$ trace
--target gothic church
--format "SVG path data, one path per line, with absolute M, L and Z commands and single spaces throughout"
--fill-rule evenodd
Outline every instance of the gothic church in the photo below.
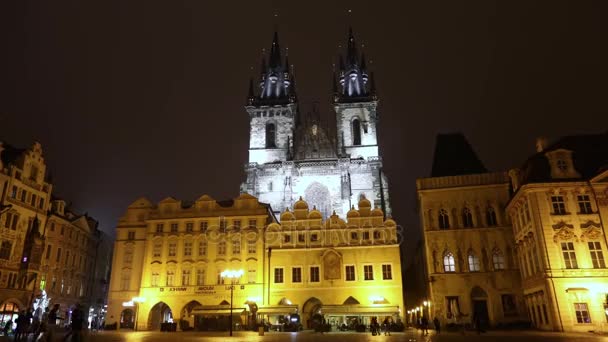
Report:
M 320 126 L 318 118 L 311 115 L 300 115 L 294 77 L 287 58 L 282 59 L 277 32 L 275 32 L 267 63 L 263 57 L 260 83 L 257 88 L 251 79 L 245 108 L 249 116 L 250 126 L 249 158 L 245 168 L 247 179 L 240 190 L 259 198 L 260 202 L 269 203 L 276 214 L 292 207 L 301 196 L 327 218 L 334 212 L 339 215 L 344 215 L 364 196 L 387 215 L 391 214 L 387 179 L 383 172 L 377 137 L 378 105 L 373 76 L 369 78 L 364 55 L 359 53 L 353 33 L 350 29 L 345 58 L 339 56 L 339 75 L 333 75 L 333 107 L 336 117 L 336 132 L 328 132 Z

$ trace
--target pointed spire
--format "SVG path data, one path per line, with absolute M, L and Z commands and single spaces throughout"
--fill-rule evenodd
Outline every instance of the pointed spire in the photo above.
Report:
M 332 92 L 334 95 L 338 94 L 337 78 L 335 70 L 335 68 L 332 74 Z
M 275 30 L 269 59 L 269 67 L 273 68 L 281 65 L 281 58 L 279 42 L 278 37 L 278 32 L 276 31 Z
M 248 93 L 247 99 L 247 103 L 248 105 L 252 105 L 255 99 L 254 87 L 253 78 L 250 78 Z

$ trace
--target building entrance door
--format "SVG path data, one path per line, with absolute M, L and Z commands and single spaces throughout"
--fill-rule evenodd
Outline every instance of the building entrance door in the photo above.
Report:
M 480 324 L 481 329 L 485 330 L 488 326 L 489 320 L 487 304 L 487 300 L 473 300 L 473 325 Z

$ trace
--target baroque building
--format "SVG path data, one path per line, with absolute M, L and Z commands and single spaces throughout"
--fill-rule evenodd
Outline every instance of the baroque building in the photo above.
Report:
M 21 310 L 34 309 L 39 315 L 44 307 L 60 304 L 63 311 L 62 317 L 69 319 L 70 308 L 79 302 L 92 311 L 92 316 L 102 314 L 107 289 L 95 285 L 107 281 L 108 273 L 95 275 L 94 269 L 97 264 L 109 264 L 109 260 L 98 257 L 98 246 L 103 234 L 97 227 L 97 222 L 86 215 L 76 215 L 69 210 L 66 203 L 52 196 L 53 185 L 47 176 L 47 168 L 43 154 L 42 146 L 36 142 L 29 148 L 23 150 L 0 142 L 0 182 L 2 197 L 0 203 L 0 271 L 0 320 L 2 324 L 10 319 L 14 320 L 16 313 Z
M 605 255 L 607 249 L 605 223 L 608 218 L 608 133 L 603 134 L 565 137 L 548 146 L 542 138 L 537 142 L 537 153 L 530 157 L 520 168 L 509 171 L 514 194 L 506 209 L 511 217 L 517 257 L 523 281 L 523 294 L 529 318 L 536 327 L 545 330 L 568 331 L 605 331 L 608 318 L 608 272 Z
M 164 322 L 179 322 L 180 329 L 214 330 L 227 328 L 232 304 L 235 325 L 251 326 L 264 320 L 277 325 L 285 316 L 301 313 L 303 326 L 311 329 L 314 318 L 324 314 L 329 323 L 335 325 L 359 322 L 368 324 L 371 316 L 388 316 L 397 321 L 402 317 L 403 303 L 399 249 L 395 222 L 391 219 L 384 220 L 381 209 L 372 209 L 370 201 L 364 198 L 360 199 L 358 211 L 351 207 L 346 221 L 334 214 L 324 220 L 320 211 L 310 207 L 304 200 L 295 201 L 293 210 L 286 209 L 281 215 L 280 224 L 268 205 L 247 194 L 241 194 L 237 199 L 217 202 L 205 194 L 192 204 L 169 198 L 155 204 L 142 197 L 131 204 L 119 222 L 114 250 L 107 319 L 108 324 L 116 323 L 119 327 L 156 330 Z M 242 270 L 231 295 L 231 286 L 220 274 L 227 269 Z
M 515 260 L 515 247 L 510 219 L 504 209 L 510 198 L 509 179 L 505 172 L 488 173 L 462 135 L 458 134 L 438 135 L 431 177 L 417 179 L 417 192 L 426 266 L 426 277 L 427 296 L 423 298 L 432 306 L 423 308 L 416 315 L 439 319 L 442 325 L 469 323 L 476 320 L 487 326 L 503 326 L 526 320 L 518 264 Z
M 262 62 L 260 82 L 257 87 L 250 81 L 249 92 L 245 108 L 249 116 L 250 128 L 249 155 L 246 167 L 247 181 L 241 185 L 241 192 L 249 193 L 259 198 L 261 202 L 269 203 L 277 215 L 287 208 L 292 207 L 299 197 L 305 198 L 320 211 L 326 219 L 334 210 L 342 216 L 364 196 L 372 200 L 374 206 L 382 209 L 387 214 L 391 214 L 387 179 L 383 172 L 377 137 L 378 117 L 378 103 L 373 76 L 369 77 L 364 54 L 359 54 L 354 35 L 350 29 L 347 43 L 346 56 L 339 58 L 339 75 L 334 75 L 333 93 L 333 107 L 336 123 L 335 132 L 331 132 L 320 126 L 319 117 L 300 114 L 295 87 L 295 80 L 287 58 L 282 56 L 276 31 L 266 63 L 265 57 Z

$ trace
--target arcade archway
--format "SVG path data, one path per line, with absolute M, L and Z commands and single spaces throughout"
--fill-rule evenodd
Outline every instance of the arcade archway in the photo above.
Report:
M 167 304 L 163 302 L 159 302 L 151 308 L 148 318 L 148 325 L 149 329 L 154 330 L 159 330 L 161 323 L 173 323 L 173 316 L 171 308 Z

